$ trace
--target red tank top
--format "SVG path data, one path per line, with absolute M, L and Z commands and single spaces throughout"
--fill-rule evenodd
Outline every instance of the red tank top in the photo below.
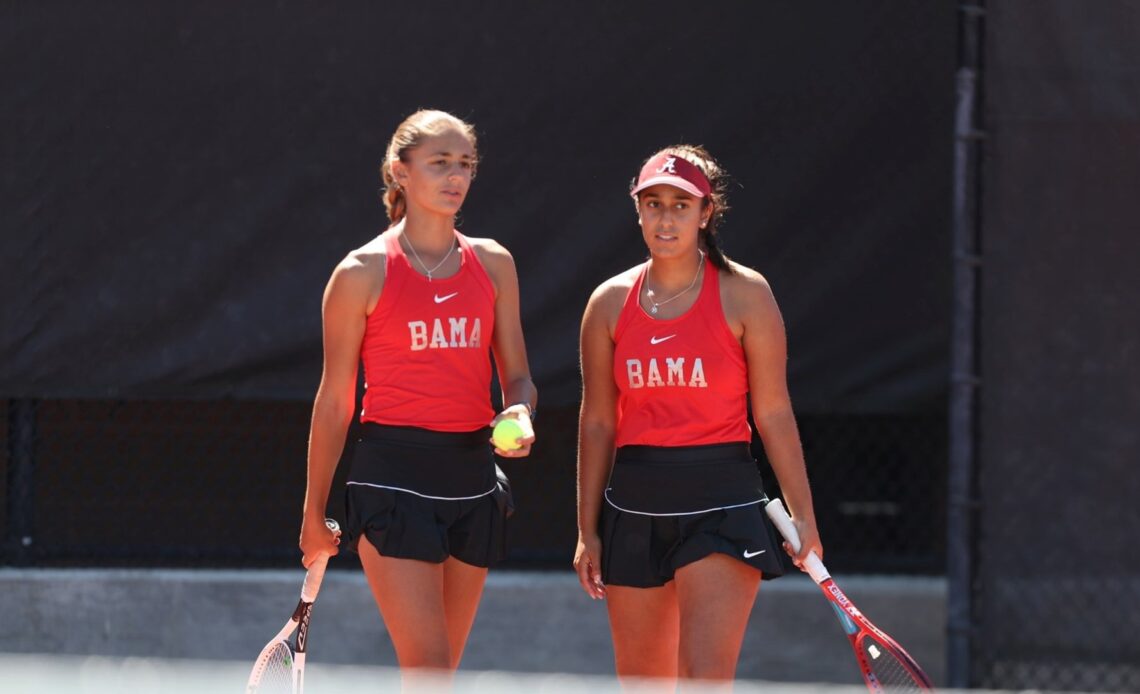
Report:
M 620 392 L 615 445 L 686 446 L 751 441 L 751 428 L 747 419 L 747 368 L 742 346 L 730 331 L 721 306 L 718 271 L 708 260 L 698 299 L 690 309 L 680 316 L 665 320 L 653 319 L 638 305 L 646 271 L 644 266 L 627 296 L 615 330 L 614 376 Z
M 429 280 L 414 270 L 393 231 L 383 233 L 387 255 L 384 286 L 377 305 L 367 319 L 361 350 L 366 385 L 361 421 L 392 425 L 413 426 L 437 431 L 464 432 L 486 427 L 495 414 L 490 403 L 490 344 L 494 328 L 494 288 L 486 272 L 466 238 L 456 230 L 461 265 L 458 272 L 450 278 Z

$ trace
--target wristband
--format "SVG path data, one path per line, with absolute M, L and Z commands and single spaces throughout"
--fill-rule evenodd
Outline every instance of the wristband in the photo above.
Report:
M 536 410 L 529 402 L 521 401 L 520 402 L 512 403 L 510 407 L 517 405 L 522 405 L 527 408 L 528 416 L 532 422 L 536 420 Z

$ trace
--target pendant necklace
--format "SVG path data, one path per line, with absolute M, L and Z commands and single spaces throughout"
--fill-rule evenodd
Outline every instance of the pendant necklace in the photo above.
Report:
M 652 305 L 649 310 L 651 314 L 656 315 L 660 306 L 662 306 L 676 299 L 690 291 L 695 285 L 701 274 L 704 264 L 704 259 L 705 255 L 703 251 L 697 250 L 700 256 L 698 265 L 698 269 L 691 283 L 687 287 L 671 297 L 660 302 L 653 300 L 654 292 L 646 285 L 647 298 Z
M 420 258 L 414 246 L 410 241 L 405 234 L 405 240 L 414 257 L 426 274 L 428 281 L 432 281 L 434 272 L 440 268 L 450 257 L 454 251 L 457 244 L 453 238 L 453 243 L 450 247 L 448 252 L 444 257 L 437 265 L 430 269 L 427 268 L 425 263 Z

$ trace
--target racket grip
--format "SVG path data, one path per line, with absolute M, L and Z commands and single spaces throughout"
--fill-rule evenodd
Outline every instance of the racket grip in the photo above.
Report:
M 301 597 L 304 602 L 313 602 L 316 598 L 323 580 L 329 558 L 328 554 L 323 553 L 318 555 L 307 571 L 301 593 Z M 333 532 L 339 534 L 340 530 L 339 525 L 334 519 L 326 518 L 324 523 Z
M 322 553 L 313 561 L 306 574 L 301 593 L 301 598 L 303 602 L 310 603 L 314 602 L 320 589 L 327 566 L 329 555 Z
M 801 547 L 801 542 L 797 531 L 781 500 L 777 498 L 770 501 L 765 508 L 767 514 L 781 534 L 789 543 L 797 554 Z M 818 585 L 831 577 L 820 559 L 813 551 L 807 557 L 804 562 L 804 569 Z

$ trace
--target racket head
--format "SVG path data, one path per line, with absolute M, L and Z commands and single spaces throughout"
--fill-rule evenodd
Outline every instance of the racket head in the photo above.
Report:
M 264 647 L 255 662 L 247 683 L 246 694 L 301 694 L 303 687 L 303 675 L 308 626 L 313 603 L 319 590 L 329 558 L 326 553 L 318 556 L 307 572 L 303 586 L 301 598 L 290 620 L 278 635 Z M 339 525 L 334 519 L 326 518 L 325 523 L 329 530 L 339 535 L 340 531 Z
M 871 692 L 900 692 L 933 690 L 933 685 L 929 678 L 918 664 L 900 644 L 870 621 L 850 600 L 830 577 L 820 585 L 822 591 L 830 602 L 852 646 L 865 683 Z
M 297 666 L 296 655 L 286 639 L 275 639 L 265 646 L 256 660 L 248 680 L 246 690 L 247 694 L 296 694 Z
M 864 680 L 870 690 L 874 692 L 914 692 L 927 691 L 933 688 L 930 680 L 910 655 L 890 637 L 877 630 L 871 631 L 861 629 L 853 644 Z
M 866 618 L 835 583 L 819 558 L 812 551 L 805 562 L 804 568 L 819 586 L 833 608 L 853 648 L 865 683 L 872 692 L 895 691 L 924 691 L 933 689 L 931 681 L 914 659 L 895 641 Z M 769 500 L 765 509 L 768 516 L 796 552 L 801 546 L 796 528 L 779 498 Z

